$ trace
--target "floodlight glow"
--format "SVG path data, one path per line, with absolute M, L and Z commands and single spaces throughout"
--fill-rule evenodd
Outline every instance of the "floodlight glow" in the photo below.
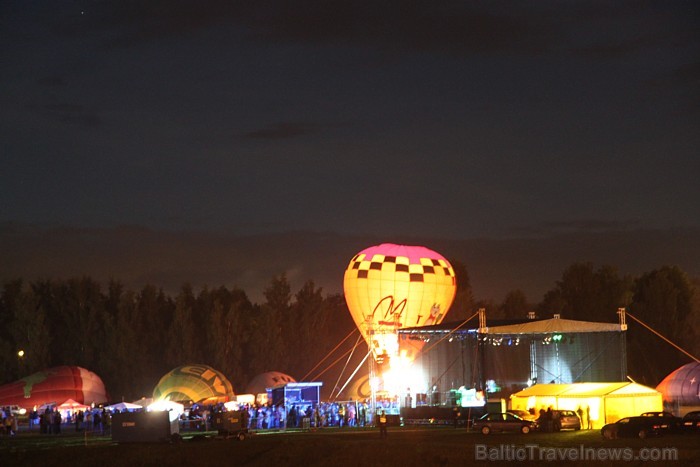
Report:
M 416 366 L 414 367 L 408 357 L 400 356 L 391 361 L 391 368 L 383 375 L 384 389 L 391 394 L 396 395 L 404 393 L 410 389 L 410 392 L 423 393 L 427 393 L 427 379 L 421 370 Z
M 180 416 L 184 413 L 184 406 L 176 402 L 171 401 L 167 400 L 158 400 L 147 407 L 146 410 L 150 412 L 155 411 L 167 411 L 169 414 L 169 420 L 172 422 L 178 420 Z
M 238 401 L 228 401 L 230 402 L 226 402 L 223 404 L 227 411 L 237 411 L 240 409 L 240 405 Z

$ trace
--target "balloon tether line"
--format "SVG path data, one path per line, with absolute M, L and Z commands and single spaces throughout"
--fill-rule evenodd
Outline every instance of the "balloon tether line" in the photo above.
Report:
M 302 377 L 301 381 L 305 381 L 308 376 L 317 368 L 328 358 L 354 333 L 359 330 L 355 327 L 348 335 L 337 344 L 335 348 L 334 348 L 323 358 L 310 370 Z

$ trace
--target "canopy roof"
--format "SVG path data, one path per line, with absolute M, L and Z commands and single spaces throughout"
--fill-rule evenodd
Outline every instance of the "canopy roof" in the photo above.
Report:
M 659 394 L 655 389 L 637 383 L 625 382 L 605 382 L 601 383 L 583 383 L 561 384 L 538 384 L 522 390 L 512 395 L 511 397 L 529 397 L 533 396 L 540 397 L 587 397 L 644 395 Z
M 105 407 L 105 409 L 112 411 L 117 410 L 123 411 L 140 410 L 144 408 L 143 406 L 138 404 L 125 402 L 118 402 L 120 403 L 113 404 Z
M 503 326 L 488 327 L 488 334 L 540 334 L 563 333 L 613 332 L 621 331 L 621 326 L 617 323 L 611 323 L 593 322 L 572 320 L 557 318 L 543 320 L 535 320 L 523 323 Z
M 487 326 L 487 333 L 491 335 L 542 334 L 567 333 L 622 332 L 620 323 L 591 322 L 556 318 L 540 320 L 523 319 L 511 320 L 488 320 L 496 325 Z M 464 326 L 456 330 L 462 323 L 454 322 L 443 323 L 436 325 L 399 329 L 398 334 L 447 333 L 454 332 L 460 334 L 478 332 L 476 320 L 471 326 Z
M 83 410 L 88 409 L 91 407 L 90 406 L 80 403 L 72 399 L 69 399 L 64 402 L 58 406 L 58 409 L 63 410 L 71 409 L 74 410 Z

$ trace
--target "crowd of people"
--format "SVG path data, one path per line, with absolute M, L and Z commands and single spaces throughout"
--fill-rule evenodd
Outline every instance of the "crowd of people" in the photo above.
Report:
M 18 429 L 18 421 L 17 417 L 10 407 L 0 408 L 1 423 L 0 424 L 0 434 L 4 435 L 13 436 L 17 433 Z
M 322 402 L 318 404 L 304 403 L 297 404 L 293 403 L 285 409 L 284 405 L 262 404 L 251 404 L 241 406 L 240 410 L 244 411 L 248 429 L 254 430 L 300 428 L 347 427 L 361 427 L 373 425 L 374 418 L 367 403 L 358 401 L 349 402 Z M 225 410 L 222 404 L 205 408 L 193 406 L 190 410 L 188 415 L 183 415 L 180 421 L 187 420 L 191 425 L 195 419 L 207 420 L 209 426 L 212 413 Z M 384 412 L 389 412 L 391 407 L 383 407 Z
M 245 412 L 245 422 L 247 429 L 255 430 L 300 428 L 347 427 L 360 427 L 371 426 L 375 423 L 374 416 L 367 402 L 351 401 L 349 402 L 322 402 L 318 404 L 304 403 L 287 405 L 257 404 L 242 405 L 240 410 Z M 32 411 L 27 415 L 29 431 L 38 428 L 40 433 L 51 435 L 67 432 L 85 432 L 97 434 L 110 434 L 112 412 L 100 407 L 84 410 L 59 411 L 56 407 L 43 407 Z M 225 411 L 223 404 L 205 406 L 194 404 L 180 416 L 180 428 L 186 431 L 204 431 L 212 428 L 212 415 L 216 412 Z M 13 435 L 17 433 L 18 417 L 9 410 L 0 410 L 2 414 L 2 422 L 0 430 L 3 434 Z M 383 413 L 391 412 L 392 406 L 384 406 L 380 403 L 378 407 Z
M 85 410 L 67 411 L 63 413 L 56 408 L 47 407 L 42 411 L 33 410 L 29 416 L 29 423 L 30 429 L 37 425 L 41 434 L 60 434 L 62 429 L 67 429 L 71 428 L 76 432 L 88 431 L 102 434 L 109 433 L 111 425 L 111 413 L 103 408 L 97 408 Z

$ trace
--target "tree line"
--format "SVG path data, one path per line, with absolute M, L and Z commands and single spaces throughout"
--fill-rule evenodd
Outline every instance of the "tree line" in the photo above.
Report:
M 131 291 L 114 279 L 104 286 L 89 277 L 27 281 L 16 279 L 4 282 L 0 298 L 0 384 L 8 383 L 39 370 L 60 365 L 76 365 L 89 369 L 101 377 L 114 400 L 134 400 L 142 396 L 149 396 L 160 377 L 175 367 L 188 363 L 203 363 L 218 369 L 229 378 L 239 393 L 256 374 L 275 369 L 301 379 L 355 327 L 342 294 L 326 294 L 310 279 L 294 294 L 285 275 L 272 277 L 264 291 L 262 304 L 253 303 L 244 291 L 235 287 L 203 288 L 197 292 L 185 283 L 173 297 L 152 284 Z M 616 310 L 621 306 L 695 356 L 700 354 L 700 282 L 690 279 L 680 268 L 666 266 L 636 277 L 621 275 L 611 266 L 596 267 L 589 263 L 575 263 L 567 268 L 551 290 L 536 304 L 531 304 L 521 290 L 510 291 L 501 301 L 474 300 L 467 271 L 463 264 L 453 261 L 458 281 L 457 298 L 446 320 L 457 321 L 465 319 L 478 308 L 486 308 L 488 318 L 523 318 L 533 309 L 542 319 L 557 313 L 568 319 L 610 322 L 617 320 Z M 671 371 L 691 360 L 633 321 L 628 320 L 628 366 L 630 377 L 653 386 Z

